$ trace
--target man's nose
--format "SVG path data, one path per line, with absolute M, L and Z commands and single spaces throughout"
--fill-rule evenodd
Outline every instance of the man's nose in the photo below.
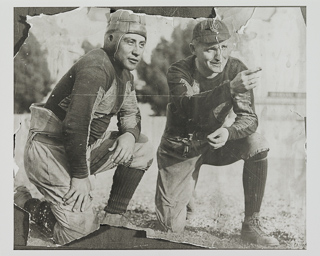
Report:
M 140 45 L 135 45 L 133 48 L 132 53 L 134 56 L 138 56 L 141 55 L 142 51 L 142 49 L 138 46 Z
M 220 61 L 222 57 L 222 52 L 221 48 L 218 48 L 215 53 L 214 58 L 215 60 L 219 60 Z

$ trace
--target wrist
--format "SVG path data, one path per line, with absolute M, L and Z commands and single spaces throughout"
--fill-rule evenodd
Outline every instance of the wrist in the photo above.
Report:
M 223 127 L 222 130 L 223 128 L 226 134 L 226 142 L 229 138 L 229 130 L 227 128 Z
M 231 125 L 230 127 L 226 127 L 224 128 L 228 130 L 228 140 L 227 138 L 228 141 L 233 140 L 235 139 L 234 134 L 235 130 L 234 132 L 235 128 Z
M 233 88 L 234 88 L 233 83 L 233 81 L 230 81 L 228 85 L 230 86 L 228 86 L 231 96 L 234 96 L 236 93 Z
M 121 133 L 123 134 L 121 135 L 129 133 L 134 137 L 136 143 L 136 141 L 138 141 L 140 133 L 139 129 L 135 128 L 129 128 L 127 129 Z

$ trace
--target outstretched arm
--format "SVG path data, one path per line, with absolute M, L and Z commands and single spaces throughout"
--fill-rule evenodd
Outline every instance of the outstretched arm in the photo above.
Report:
M 175 108 L 180 115 L 187 120 L 193 120 L 194 123 L 203 123 L 200 117 L 208 118 L 212 109 L 218 109 L 226 103 L 226 99 L 233 98 L 233 108 L 238 117 L 234 125 L 235 129 L 244 128 L 244 126 L 249 125 L 252 120 L 248 123 L 247 117 L 249 114 L 249 118 L 256 118 L 254 111 L 252 89 L 256 87 L 258 78 L 258 74 L 252 70 L 244 70 L 248 69 L 240 62 L 234 69 L 239 71 L 228 72 L 231 81 L 227 80 L 218 86 L 213 87 L 213 89 L 200 93 L 196 85 L 191 84 L 193 80 L 183 65 L 175 64 L 170 68 L 167 75 L 167 79 L 170 91 L 171 100 Z M 239 138 L 236 135 L 232 135 L 231 139 Z M 229 133 L 234 133 L 233 132 L 231 128 Z M 250 104 L 246 101 L 251 101 Z M 244 95 L 240 97 L 241 93 Z
M 250 135 L 255 132 L 258 126 L 258 119 L 254 111 L 254 97 L 253 93 L 252 88 L 255 88 L 258 84 L 261 69 L 260 68 L 253 70 L 246 70 L 238 73 L 236 77 L 230 82 L 230 90 L 233 95 L 233 110 L 236 115 L 235 121 L 230 127 L 226 128 L 228 130 L 229 134 L 228 140 L 233 140 L 243 138 Z

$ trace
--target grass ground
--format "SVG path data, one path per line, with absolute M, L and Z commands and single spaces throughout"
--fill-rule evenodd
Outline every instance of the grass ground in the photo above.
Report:
M 157 165 L 155 161 L 143 178 L 128 208 L 127 218 L 138 228 L 149 228 L 148 236 L 152 237 L 161 238 L 179 242 L 184 242 L 210 248 L 227 249 L 261 249 L 262 247 L 241 242 L 240 236 L 241 222 L 244 216 L 242 178 L 242 162 L 222 167 L 202 166 L 195 196 L 196 211 L 193 220 L 189 222 L 183 234 L 169 234 L 150 229 L 156 218 L 154 211 L 154 199 L 157 174 Z M 305 179 L 305 161 L 300 159 L 270 157 L 269 162 L 269 170 L 265 195 L 261 211 L 262 223 L 266 232 L 280 240 L 280 246 L 274 249 L 306 249 Z M 15 179 L 15 186 L 25 184 L 31 191 L 34 197 L 41 197 L 41 195 L 29 181 L 24 173 L 22 155 L 27 132 L 29 114 L 15 117 L 15 126 L 22 120 L 22 127 L 17 135 L 16 154 L 15 160 L 20 169 Z M 102 208 L 108 198 L 114 169 L 91 178 L 96 187 L 93 194 L 97 209 Z M 156 148 L 159 143 L 159 135 L 163 130 L 165 119 L 161 117 L 148 117 L 144 119 L 143 127 L 147 127 L 143 132 L 148 136 Z M 54 246 L 53 242 L 40 233 L 36 226 L 32 224 L 27 245 L 35 245 Z

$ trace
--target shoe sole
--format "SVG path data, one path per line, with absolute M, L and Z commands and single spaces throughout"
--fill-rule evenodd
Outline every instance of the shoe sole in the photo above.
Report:
M 249 243 L 250 243 L 262 246 L 278 246 L 281 244 L 277 243 L 272 243 L 264 244 L 258 243 L 250 239 L 241 237 L 242 241 Z

